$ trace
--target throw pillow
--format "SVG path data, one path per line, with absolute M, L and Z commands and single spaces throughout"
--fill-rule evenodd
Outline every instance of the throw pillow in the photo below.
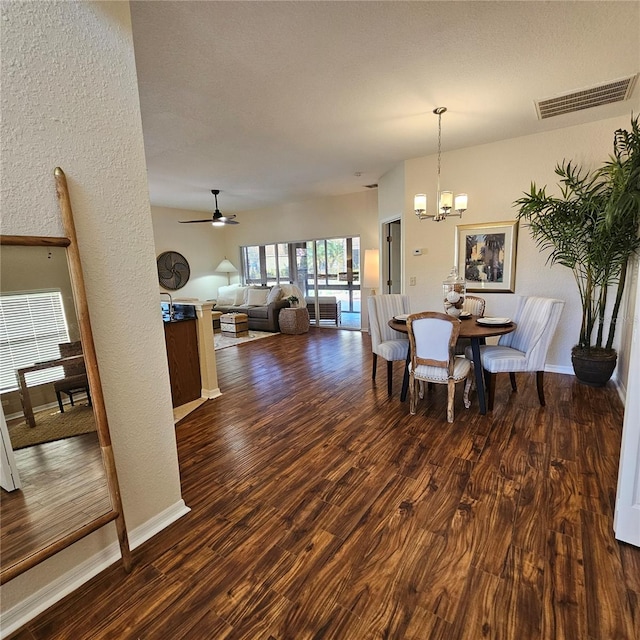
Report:
M 270 304 L 280 299 L 282 293 L 282 289 L 279 285 L 275 285 L 271 290 L 267 297 L 266 304 Z
M 247 294 L 249 287 L 245 286 L 239 286 L 236 291 L 235 298 L 235 306 L 241 306 L 247 304 Z
M 248 292 L 247 301 L 246 305 L 257 306 L 263 306 L 267 304 L 267 298 L 270 292 L 269 288 L 249 288 Z
M 223 286 L 219 287 L 218 291 L 218 295 L 216 299 L 216 305 L 221 306 L 233 306 L 235 303 L 238 286 L 237 283 L 233 285 Z

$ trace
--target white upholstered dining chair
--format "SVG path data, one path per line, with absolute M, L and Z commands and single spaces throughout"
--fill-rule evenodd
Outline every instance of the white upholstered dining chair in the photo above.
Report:
M 477 296 L 466 295 L 463 305 L 462 311 L 467 312 L 475 316 L 483 317 L 484 315 L 486 303 L 485 299 Z M 459 338 L 456 344 L 455 351 L 456 355 L 464 355 L 467 347 L 471 345 L 471 340 L 468 338 Z
M 373 352 L 372 379 L 375 380 L 377 367 L 377 355 L 387 361 L 387 384 L 388 394 L 391 395 L 392 389 L 393 361 L 399 361 L 406 362 L 409 345 L 409 341 L 406 336 L 388 327 L 388 321 L 397 315 L 406 314 L 410 312 L 409 296 L 398 294 L 382 294 L 369 297 L 367 302 L 369 319 L 369 329 Z
M 462 311 L 468 312 L 473 315 L 482 317 L 484 315 L 486 303 L 485 299 L 477 296 L 465 295 L 465 299 L 463 305 Z
M 493 409 L 495 393 L 496 374 L 506 372 L 510 374 L 512 390 L 517 391 L 515 372 L 536 372 L 537 392 L 541 406 L 545 405 L 543 382 L 544 367 L 549 346 L 554 336 L 565 302 L 558 299 L 535 297 L 520 297 L 513 319 L 517 324 L 515 331 L 500 337 L 497 345 L 486 345 L 480 347 L 482 365 L 484 370 L 486 387 L 488 394 L 488 411 Z M 466 357 L 472 361 L 471 347 L 466 348 Z
M 411 353 L 409 373 L 410 413 L 415 416 L 418 398 L 422 396 L 423 382 L 448 385 L 447 420 L 450 424 L 454 419 L 455 384 L 465 381 L 464 405 L 468 409 L 470 405 L 468 394 L 471 383 L 471 363 L 463 356 L 455 356 L 454 349 L 460 330 L 461 321 L 444 313 L 434 312 L 423 312 L 409 315 L 407 322 Z

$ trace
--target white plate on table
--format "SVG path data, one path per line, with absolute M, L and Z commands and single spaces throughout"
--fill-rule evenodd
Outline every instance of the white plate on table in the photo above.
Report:
M 512 319 L 505 317 L 480 317 L 482 318 L 477 318 L 476 323 L 481 325 L 490 326 L 504 326 L 508 325 L 512 323 Z
M 462 319 L 467 319 L 471 317 L 472 315 L 470 312 L 466 311 L 462 311 L 460 314 L 459 318 Z
M 409 315 L 410 314 L 400 314 L 393 317 L 394 321 L 400 322 L 405 324 Z

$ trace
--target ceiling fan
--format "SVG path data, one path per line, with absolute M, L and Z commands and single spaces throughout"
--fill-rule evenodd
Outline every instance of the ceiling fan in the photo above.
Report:
M 211 218 L 201 220 L 179 221 L 181 223 L 203 223 L 207 222 L 212 224 L 214 226 L 222 226 L 226 225 L 239 224 L 235 219 L 236 215 L 226 216 L 223 215 L 218 208 L 217 197 L 221 190 L 217 189 L 212 189 L 211 192 L 214 196 L 215 200 L 215 210 Z

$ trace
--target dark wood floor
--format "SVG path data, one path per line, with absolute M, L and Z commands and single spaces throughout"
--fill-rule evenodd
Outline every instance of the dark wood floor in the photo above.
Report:
M 532 376 L 518 375 L 519 391 L 512 395 L 508 379 L 499 380 L 494 413 L 479 417 L 476 402 L 466 411 L 458 390 L 455 424 L 445 422 L 446 388 L 436 387 L 412 417 L 398 398 L 402 370 L 396 365 L 394 398 L 387 398 L 384 367 L 376 384 L 370 380 L 371 357 L 368 337 L 357 332 L 316 330 L 300 336 L 281 335 L 217 352 L 223 397 L 206 403 L 176 427 L 184 496 L 192 512 L 134 552 L 135 568 L 129 576 L 115 565 L 31 623 L 14 638 L 223 639 L 395 639 L 409 640 L 514 639 L 629 640 L 640 637 L 640 549 L 616 542 L 611 529 L 623 411 L 613 388 L 593 389 L 576 384 L 571 376 L 547 374 L 547 408 L 539 407 Z
M 15 450 L 14 455 L 22 486 L 20 491 L 7 492 L 2 488 L 0 498 L 0 545 L 3 569 L 10 567 L 18 561 L 26 559 L 37 551 L 50 545 L 111 510 L 111 503 L 97 433 L 90 433 Z

